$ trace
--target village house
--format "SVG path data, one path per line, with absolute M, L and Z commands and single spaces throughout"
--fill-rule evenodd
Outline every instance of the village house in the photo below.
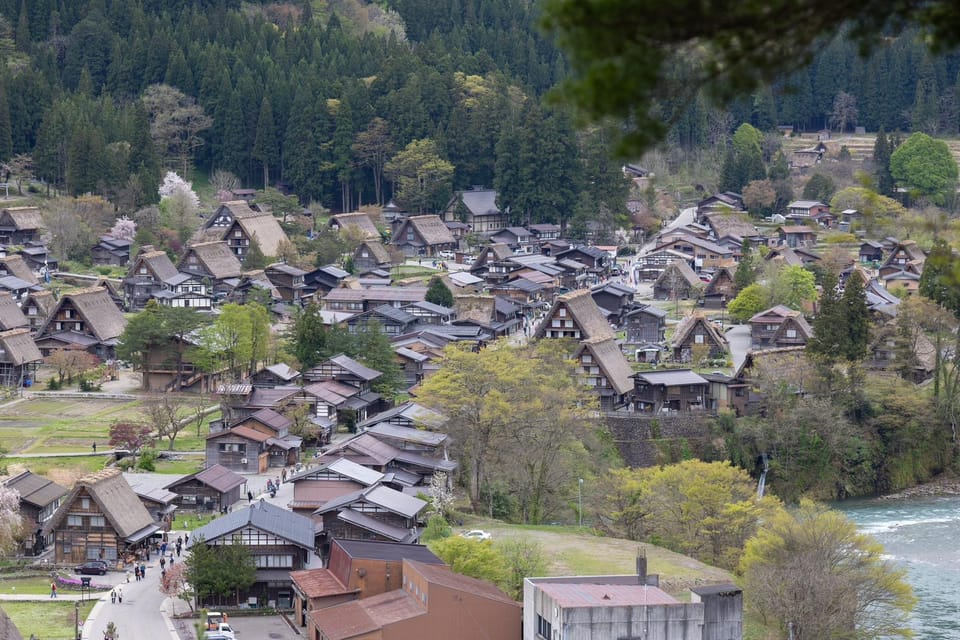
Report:
M 628 394 L 633 390 L 632 369 L 613 337 L 602 336 L 583 340 L 574 355 L 579 380 L 598 396 L 600 411 L 614 411 L 626 404 Z
M 204 392 L 215 388 L 223 371 L 208 371 L 196 364 L 195 348 L 199 345 L 194 334 L 189 334 L 182 337 L 173 335 L 164 337 L 150 347 L 143 355 L 142 362 L 135 368 L 141 372 L 141 381 L 143 390 L 157 392 L 177 391 L 188 392 Z
M 498 337 L 512 335 L 521 330 L 523 321 L 520 312 L 520 307 L 509 300 L 500 296 L 478 295 L 462 295 L 455 298 L 456 310 L 456 319 L 452 321 L 450 325 L 436 328 L 443 329 L 473 331 L 473 337 L 482 342 L 492 340 Z
M 633 307 L 636 290 L 626 285 L 612 281 L 593 287 L 590 291 L 598 307 L 603 311 L 610 322 L 619 325 L 622 315 Z
M 418 541 L 423 520 L 421 514 L 427 505 L 426 501 L 377 483 L 368 487 L 330 499 L 313 513 L 321 517 L 323 524 L 320 540 L 321 558 L 328 555 L 330 545 L 334 539 L 381 540 L 405 543 L 414 543 Z
M 153 293 L 152 297 L 162 306 L 176 308 L 189 308 L 201 312 L 208 312 L 212 310 L 213 304 L 213 297 L 207 285 L 207 281 L 186 273 L 179 272 L 175 275 L 163 281 L 161 290 Z
M 638 281 L 651 280 L 656 280 L 661 274 L 667 265 L 677 261 L 683 261 L 692 269 L 694 261 L 694 256 L 670 249 L 664 249 L 657 251 L 652 251 L 638 257 L 634 267 L 634 276 Z
M 388 424 L 420 430 L 434 430 L 442 428 L 447 422 L 447 418 L 436 411 L 415 402 L 408 401 L 379 413 L 364 421 L 358 422 L 357 427 L 360 433 L 378 424 Z
M 558 296 L 536 330 L 535 338 L 571 338 L 579 340 L 597 337 L 612 337 L 613 334 L 609 324 L 604 318 L 588 289 L 582 289 Z
M 33 272 L 42 277 L 49 275 L 58 271 L 59 263 L 57 259 L 51 255 L 49 250 L 41 240 L 27 241 L 24 246 L 17 252 Z
M 326 568 L 304 570 L 290 573 L 295 593 L 294 618 L 301 627 L 306 627 L 311 612 L 347 601 L 366 598 L 397 589 L 403 585 L 403 559 L 412 560 L 428 564 L 444 565 L 426 546 L 379 541 L 336 540 L 332 542 Z
M 379 241 L 382 236 L 368 214 L 360 212 L 333 215 L 330 218 L 328 225 L 331 229 L 338 232 L 343 231 L 351 234 L 360 239 L 367 241 Z
M 400 221 L 392 236 L 390 243 L 395 246 L 407 256 L 416 256 L 431 257 L 436 256 L 442 251 L 452 251 L 456 249 L 456 241 L 450 231 L 437 215 L 421 215 L 409 217 Z
M 861 263 L 874 263 L 878 264 L 883 261 L 884 252 L 882 243 L 867 240 L 861 243 L 859 249 L 858 258 Z
M 358 246 L 353 255 L 353 263 L 356 273 L 361 274 L 367 273 L 376 270 L 385 270 L 389 271 L 392 267 L 392 260 L 387 250 L 380 241 L 372 240 L 366 240 Z
M 23 256 L 16 254 L 7 255 L 0 258 L 0 277 L 14 276 L 31 284 L 39 284 L 39 280 L 37 276 L 27 263 Z
M 146 548 L 149 538 L 161 529 L 118 470 L 114 468 L 100 471 L 80 478 L 44 528 L 44 536 L 52 533 L 54 541 L 54 562 L 58 564 L 80 564 L 90 560 L 104 560 L 110 565 L 119 567 L 136 559 L 137 552 Z
M 507 227 L 509 220 L 508 214 L 500 210 L 496 203 L 497 194 L 495 190 L 478 187 L 469 190 L 457 192 L 449 202 L 443 213 L 443 219 L 447 221 L 459 221 L 470 226 L 471 230 L 475 233 L 487 236 Z
M 800 220 L 804 220 L 809 219 L 817 215 L 830 212 L 830 205 L 818 201 L 808 200 L 799 200 L 788 203 L 787 208 L 788 212 L 787 219 Z
M 201 241 L 221 240 L 226 242 L 232 253 L 241 261 L 246 257 L 252 243 L 256 242 L 264 256 L 277 257 L 281 244 L 290 242 L 278 221 L 269 211 L 254 210 L 244 201 L 229 201 L 221 204 L 204 224 L 200 236 Z
M 886 289 L 893 290 L 897 289 L 901 291 L 901 295 L 910 295 L 919 292 L 921 276 L 910 271 L 903 270 L 899 271 L 882 273 L 879 280 Z
M 28 556 L 40 555 L 53 541 L 50 531 L 44 532 L 44 528 L 60 506 L 65 496 L 69 493 L 68 489 L 46 478 L 28 471 L 24 471 L 3 481 L 2 485 L 17 492 L 19 496 L 19 514 L 23 523 L 23 528 L 18 552 Z
M 561 227 L 559 224 L 547 223 L 541 223 L 537 224 L 531 224 L 526 227 L 538 242 L 544 242 L 552 240 L 559 240 L 561 233 Z
M 700 359 L 712 359 L 723 358 L 727 351 L 728 342 L 716 325 L 708 320 L 704 313 L 694 313 L 683 318 L 677 326 L 671 341 L 674 361 L 685 363 L 693 362 L 695 358 Z
M 0 292 L 0 331 L 6 331 L 12 329 L 27 327 L 29 323 L 21 308 L 10 294 L 6 292 Z
M 670 240 L 666 240 L 652 250 L 655 251 L 671 250 L 693 257 L 693 269 L 697 271 L 717 267 L 727 263 L 735 258 L 734 251 L 710 241 L 692 236 L 687 235 Z
M 43 361 L 43 356 L 34 341 L 29 329 L 25 327 L 0 332 L 0 386 L 20 388 L 32 384 L 36 379 L 36 372 Z
M 356 333 L 365 331 L 372 326 L 376 326 L 377 330 L 385 334 L 389 337 L 393 337 L 406 334 L 412 331 L 419 321 L 418 317 L 404 310 L 387 305 L 382 305 L 374 309 L 351 316 L 346 322 L 347 332 Z
M 250 381 L 254 387 L 270 388 L 296 384 L 300 379 L 300 372 L 283 363 L 279 363 L 272 365 L 263 367 L 251 376 Z
M 736 297 L 736 289 L 735 278 L 736 266 L 721 266 L 716 269 L 712 275 L 704 290 L 702 299 L 704 308 L 725 308 L 728 302 Z
M 410 491 L 414 493 L 427 490 L 434 474 L 442 471 L 449 479 L 458 466 L 455 461 L 447 459 L 444 452 L 438 450 L 431 454 L 420 451 L 398 448 L 384 441 L 372 433 L 363 432 L 346 441 L 335 444 L 320 457 L 319 462 L 323 464 L 345 458 L 386 475 L 392 473 L 391 482 L 402 487 L 404 492 Z
M 359 289 L 347 288 L 333 289 L 321 299 L 322 309 L 330 311 L 339 311 L 357 313 L 370 310 L 383 305 L 388 305 L 398 308 L 417 302 L 424 301 L 428 287 L 418 286 L 395 287 L 389 286 L 373 286 Z
M 129 268 L 126 276 L 123 281 L 124 295 L 128 309 L 135 311 L 142 310 L 154 295 L 163 289 L 164 282 L 178 275 L 177 269 L 164 251 L 155 251 L 152 245 L 144 245 L 139 251 Z
M 742 195 L 731 191 L 727 191 L 711 195 L 697 203 L 696 212 L 699 220 L 707 214 L 717 212 L 731 212 L 744 211 L 745 207 Z
M 244 509 L 236 509 L 198 529 L 193 532 L 187 544 L 188 549 L 199 543 L 215 549 L 221 545 L 240 543 L 248 549 L 256 568 L 256 580 L 250 587 L 235 595 L 245 602 L 254 597 L 258 607 L 274 607 L 286 609 L 293 607 L 293 595 L 290 572 L 304 569 L 318 562 L 314 553 L 315 545 L 315 526 L 313 520 L 261 500 Z M 201 607 L 210 604 L 223 604 L 222 600 L 198 602 Z
M 180 509 L 194 511 L 209 511 L 221 513 L 241 500 L 247 482 L 245 477 L 234 472 L 221 465 L 213 464 L 198 472 L 185 476 L 167 484 L 165 488 L 178 495 L 174 502 Z
M 8 292 L 19 305 L 30 293 L 41 290 L 40 286 L 21 279 L 15 276 L 0 277 L 0 292 Z
M 533 235 L 524 227 L 519 227 L 511 226 L 503 229 L 492 235 L 489 239 L 493 242 L 507 244 L 513 251 L 526 253 L 532 249 L 532 243 L 535 239 Z
M 162 531 L 170 531 L 173 523 L 178 506 L 175 502 L 178 496 L 164 487 L 170 480 L 168 474 L 148 473 L 136 473 L 124 472 L 123 476 L 126 481 Z
M 181 272 L 209 282 L 211 289 L 210 293 L 216 298 L 221 298 L 227 294 L 238 284 L 242 269 L 240 261 L 225 242 L 217 241 L 193 244 L 189 246 L 177 264 L 177 269 Z
M 40 208 L 33 206 L 20 206 L 0 209 L 0 245 L 20 245 L 40 240 L 40 233 L 45 227 L 43 223 Z
M 633 397 L 636 411 L 658 413 L 669 411 L 683 411 L 706 409 L 706 400 L 709 383 L 700 375 L 688 369 L 665 369 L 665 370 L 641 372 L 633 375 L 635 386 Z
M 456 638 L 460 640 L 519 640 L 521 636 L 521 607 L 491 583 L 456 573 L 444 566 L 402 558 L 402 585 L 397 589 L 369 597 L 315 610 L 309 616 L 313 628 L 308 636 L 313 640 L 419 640 L 425 638 Z
M 104 288 L 77 289 L 61 297 L 47 318 L 37 331 L 36 342 L 42 353 L 46 355 L 58 348 L 82 348 L 104 360 L 113 358 L 115 347 L 126 326 L 127 320 L 114 303 Z
M 800 312 L 789 308 L 783 305 L 777 305 L 752 316 L 749 321 L 751 330 L 751 349 L 779 348 L 805 345 L 812 336 L 812 329 Z
M 277 290 L 282 300 L 297 305 L 302 304 L 305 285 L 304 278 L 306 271 L 285 263 L 276 263 L 265 267 L 264 274 Z
M 657 300 L 673 300 L 699 298 L 705 287 L 705 283 L 700 278 L 689 266 L 686 261 L 679 260 L 667 265 L 653 283 L 653 297 Z
M 652 305 L 644 305 L 633 308 L 625 314 L 622 326 L 626 332 L 626 342 L 630 344 L 653 343 L 662 343 L 665 339 L 666 322 L 667 312 Z
M 896 243 L 879 269 L 880 278 L 902 271 L 913 273 L 917 275 L 922 274 L 926 258 L 925 254 L 915 241 L 909 240 Z
M 608 640 L 614 638 L 655 638 L 659 640 L 743 640 L 743 597 L 741 589 L 732 584 L 698 586 L 692 588 L 688 603 L 678 600 L 658 587 L 659 581 L 656 576 L 648 576 L 643 569 L 639 575 L 550 577 L 546 578 L 525 578 L 523 588 L 523 640 L 536 640 L 556 638 L 583 640 Z
M 270 435 L 245 426 L 235 426 L 211 433 L 206 436 L 206 465 L 218 464 L 231 470 L 242 473 L 266 473 L 269 466 L 269 455 L 266 442 L 271 439 Z
M 93 265 L 122 266 L 127 265 L 130 259 L 131 240 L 104 235 L 99 238 L 98 244 L 91 248 L 91 260 Z
M 780 244 L 795 249 L 802 247 L 807 247 L 815 245 L 817 240 L 817 234 L 815 230 L 805 225 L 789 225 L 778 227 L 777 232 Z
M 33 334 L 44 322 L 56 305 L 56 301 L 52 292 L 45 290 L 41 291 L 31 292 L 23 301 L 21 305 L 21 311 L 28 320 L 28 326 Z

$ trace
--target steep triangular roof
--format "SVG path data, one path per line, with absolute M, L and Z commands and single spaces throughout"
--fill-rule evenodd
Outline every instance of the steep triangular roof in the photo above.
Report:
M 273 257 L 277 256 L 281 243 L 289 240 L 276 218 L 270 212 L 255 212 L 250 216 L 240 216 L 235 219 L 235 223 L 239 224 L 251 241 L 255 239 L 264 255 Z M 224 240 L 228 239 L 224 236 Z
M 5 331 L 16 328 L 25 327 L 29 324 L 26 317 L 9 292 L 0 292 L 0 331 Z
M 692 287 L 699 286 L 703 283 L 697 275 L 685 260 L 676 260 L 665 266 L 665 267 L 654 283 L 654 287 L 666 286 L 675 273 Z
M 358 230 L 363 238 L 377 240 L 380 238 L 380 233 L 368 214 L 361 212 L 355 212 L 353 213 L 347 213 L 331 216 L 329 224 L 331 227 L 338 226 L 341 228 L 349 228 Z
M 71 492 L 63 502 L 58 510 L 45 527 L 45 531 L 51 531 L 59 527 L 68 513 L 73 507 L 73 502 L 81 491 L 85 490 L 98 505 L 105 517 L 121 537 L 127 538 L 154 524 L 153 518 L 130 486 L 121 474 L 120 470 L 115 468 L 104 470 L 85 476 L 78 480 Z
M 0 262 L 3 266 L 5 271 L 10 275 L 12 275 L 32 284 L 38 284 L 39 280 L 22 256 L 18 254 L 11 254 L 0 258 Z
M 136 257 L 132 263 L 128 271 L 127 277 L 133 277 L 137 276 L 141 266 L 145 266 L 161 282 L 170 278 L 177 274 L 177 269 L 164 251 L 141 251 Z
M 0 362 L 4 362 L 19 366 L 29 363 L 42 362 L 43 357 L 35 343 L 28 328 L 18 328 L 0 332 Z
M 106 289 L 95 286 L 95 288 L 82 289 L 66 294 L 59 300 L 38 331 L 38 335 L 45 335 L 51 320 L 65 304 L 72 303 L 74 307 L 82 317 L 88 329 L 98 340 L 102 342 L 117 338 L 123 333 L 127 323 L 126 319 L 111 298 Z
M 412 227 L 426 245 L 454 244 L 455 240 L 449 229 L 437 215 L 422 215 L 410 217 L 403 221 L 394 236 L 393 243 L 404 242 L 406 226 Z
M 547 314 L 537 329 L 535 338 L 542 338 L 561 307 L 565 307 L 569 314 L 568 319 L 572 319 L 581 332 L 581 339 L 596 337 L 612 337 L 613 335 L 609 325 L 601 313 L 589 289 L 581 289 L 557 297 L 551 309 Z
M 240 277 L 242 270 L 241 262 L 224 241 L 217 241 L 194 244 L 188 247 L 187 251 L 178 263 L 178 268 L 183 271 L 190 271 L 189 257 L 193 254 L 215 280 L 219 280 Z
M 725 338 L 714 324 L 708 320 L 704 314 L 700 313 L 694 313 L 683 318 L 677 326 L 671 342 L 675 346 L 683 343 L 696 326 L 700 325 L 704 327 L 706 333 L 715 344 L 725 348 L 727 343 Z
M 31 230 L 44 228 L 41 212 L 39 208 L 34 206 L 23 206 L 0 209 L 0 224 L 8 223 L 18 230 Z
M 613 337 L 596 337 L 582 341 L 576 355 L 578 358 L 583 351 L 591 352 L 593 362 L 598 365 L 611 385 L 618 394 L 625 394 L 633 389 L 632 368 Z

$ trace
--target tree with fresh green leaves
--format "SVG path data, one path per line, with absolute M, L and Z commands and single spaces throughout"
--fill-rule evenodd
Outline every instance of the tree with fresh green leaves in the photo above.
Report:
M 371 383 L 371 388 L 386 398 L 391 398 L 399 392 L 403 385 L 403 376 L 390 340 L 380 323 L 373 318 L 351 335 L 350 345 L 343 350 L 346 354 L 359 360 L 366 366 L 380 372 L 380 376 Z
M 249 548 L 242 544 L 226 544 L 210 545 L 201 537 L 195 537 L 191 545 L 191 552 L 186 561 L 188 583 L 192 585 L 201 606 L 213 596 L 224 598 L 234 595 L 239 606 L 239 592 L 248 588 L 256 581 L 256 566 Z
M 777 267 L 772 274 L 768 274 L 766 279 L 768 295 L 768 307 L 781 304 L 793 309 L 802 311 L 810 303 L 816 300 L 817 292 L 814 274 L 799 265 Z
M 440 277 L 435 277 L 431 279 L 425 298 L 427 302 L 450 308 L 454 306 L 454 298 L 452 293 Z
M 264 254 L 255 235 L 251 240 L 243 259 L 242 266 L 245 271 L 253 271 L 262 269 L 267 266 L 270 262 Z
M 294 316 L 292 325 L 286 336 L 289 350 L 304 370 L 314 367 L 323 359 L 327 345 L 327 330 L 321 314 L 319 305 L 312 301 L 302 309 L 296 312 Z
M 602 517 L 611 518 L 612 525 L 631 539 L 650 541 L 716 566 L 732 569 L 738 565 L 745 541 L 757 532 L 762 522 L 783 508 L 780 501 L 770 495 L 757 499 L 756 484 L 747 472 L 726 462 L 705 462 L 698 460 L 688 460 L 680 463 L 659 467 L 635 469 L 617 469 L 610 471 L 604 480 L 605 492 L 603 501 L 597 505 Z
M 449 198 L 454 167 L 440 156 L 436 143 L 429 139 L 419 139 L 411 142 L 385 164 L 384 171 L 395 182 L 395 196 L 398 204 L 418 213 L 433 211 L 444 204 Z
M 199 330 L 199 347 L 196 354 L 196 358 L 201 367 L 207 370 L 213 370 L 222 367 L 236 380 L 242 379 L 245 373 L 249 375 L 256 371 L 257 364 L 265 359 L 268 352 L 270 322 L 268 311 L 261 305 L 252 302 L 244 305 L 231 303 L 223 306 L 221 312 L 213 323 Z
M 150 131 L 159 156 L 167 167 L 177 167 L 181 175 L 188 176 L 192 168 L 194 152 L 205 143 L 200 133 L 212 127 L 213 121 L 196 102 L 193 98 L 184 94 L 174 87 L 162 84 L 155 84 L 148 87 L 140 97 L 150 118 Z
M 428 518 L 426 526 L 420 536 L 420 543 L 429 545 L 433 541 L 449 538 L 453 533 L 453 529 L 444 517 L 438 514 L 434 514 Z
M 150 300 L 144 310 L 129 320 L 117 346 L 117 358 L 132 363 L 134 367 L 142 372 L 142 382 L 145 389 L 149 379 L 149 371 L 152 366 L 168 369 L 172 365 L 177 372 L 175 382 L 179 385 L 179 379 L 183 377 L 183 360 L 189 348 L 185 337 L 209 322 L 207 318 L 191 308 L 166 307 L 158 304 L 155 300 Z M 156 361 L 158 355 L 164 356 Z
M 491 582 L 498 585 L 503 585 L 508 579 L 508 569 L 505 559 L 490 540 L 483 541 L 470 539 L 460 536 L 451 536 L 435 540 L 429 546 L 430 550 L 446 563 L 453 572 Z
M 926 197 L 936 204 L 943 205 L 947 197 L 956 188 L 958 176 L 957 164 L 947 144 L 941 140 L 936 140 L 924 133 L 919 132 L 911 135 L 890 155 L 890 172 L 895 181 L 916 197 Z
M 299 214 L 303 209 L 296 195 L 285 195 L 280 191 L 273 187 L 268 187 L 262 190 L 258 190 L 255 197 L 255 201 L 258 206 L 262 205 L 268 208 L 271 213 L 276 217 L 280 217 L 283 224 L 287 223 L 288 217 Z
M 829 361 L 837 358 L 841 352 L 843 342 L 846 339 L 841 315 L 842 309 L 840 298 L 837 288 L 837 277 L 831 272 L 826 272 L 823 277 L 822 288 L 823 292 L 820 298 L 818 312 L 812 323 L 813 335 L 805 346 L 808 352 L 816 354 Z
M 858 531 L 857 526 L 840 513 L 804 499 L 798 510 L 774 513 L 746 544 L 740 566 L 743 575 L 746 606 L 768 624 L 774 625 L 797 640 L 854 639 L 912 637 L 908 616 L 917 600 L 906 580 L 906 571 L 885 558 L 883 548 L 871 537 Z
M 737 265 L 734 277 L 734 285 L 737 292 L 743 291 L 745 288 L 754 283 L 756 276 L 757 267 L 756 262 L 757 255 L 752 248 L 752 244 L 749 239 L 744 239 L 741 245 L 741 259 Z
M 515 600 L 522 601 L 523 597 L 523 583 L 526 578 L 546 575 L 549 565 L 548 559 L 544 548 L 537 540 L 524 536 L 519 536 L 495 541 L 494 546 L 504 559 L 507 573 L 505 583 L 500 585 L 503 590 Z
M 762 146 L 763 134 L 748 123 L 743 123 L 734 133 L 731 146 L 725 154 L 721 171 L 719 190 L 724 191 L 742 192 L 745 186 L 755 180 L 765 180 L 767 173 L 763 161 Z
M 804 186 L 802 194 L 802 199 L 829 203 L 836 190 L 836 186 L 832 178 L 825 174 L 817 172 L 813 174 Z
M 742 289 L 738 289 L 738 293 L 736 297 L 727 304 L 727 311 L 732 319 L 739 323 L 747 322 L 753 316 L 766 308 L 767 295 L 764 287 L 761 284 L 753 282 Z

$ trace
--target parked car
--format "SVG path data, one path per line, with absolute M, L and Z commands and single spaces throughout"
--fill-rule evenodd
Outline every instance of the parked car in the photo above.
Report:
M 105 561 L 99 560 L 93 560 L 80 565 L 75 568 L 75 573 L 82 575 L 105 575 L 109 566 Z
M 214 630 L 208 631 L 207 638 L 220 638 L 221 636 L 227 640 L 235 640 L 235 633 L 227 622 L 220 622 Z
M 462 533 L 461 536 L 469 539 L 480 540 L 480 541 L 487 540 L 491 539 L 491 534 L 482 530 L 473 530 Z

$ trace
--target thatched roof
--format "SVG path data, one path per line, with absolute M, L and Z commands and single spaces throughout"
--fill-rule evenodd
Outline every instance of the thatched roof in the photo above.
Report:
M 726 349 L 727 342 L 725 338 L 714 323 L 710 322 L 704 314 L 697 312 L 683 318 L 677 326 L 672 341 L 673 346 L 680 345 L 684 343 L 694 329 L 698 326 L 702 326 L 707 336 L 717 345 Z
M 44 228 L 41 213 L 39 207 L 27 206 L 19 207 L 6 208 L 0 211 L 0 225 L 7 226 L 12 226 L 18 230 L 32 230 Z
M 671 278 L 676 274 L 691 287 L 696 287 L 703 284 L 698 276 L 685 260 L 675 260 L 665 267 L 654 283 L 654 288 L 671 288 Z
M 259 212 L 248 209 L 250 213 L 236 216 L 235 223 L 240 225 L 244 232 L 252 241 L 255 239 L 264 255 L 273 257 L 277 256 L 281 242 L 289 241 L 287 236 L 281 227 L 278 220 L 269 212 Z M 222 239 L 227 240 L 226 235 Z
M 153 274 L 158 281 L 164 281 L 177 275 L 177 269 L 172 262 L 166 252 L 155 250 L 141 251 L 134 260 L 128 272 L 128 277 L 136 277 L 139 273 L 140 268 L 144 266 Z
M 38 284 L 39 280 L 22 256 L 18 254 L 13 254 L 0 258 L 0 273 L 6 272 L 8 275 L 12 275 L 32 284 Z
M 45 331 L 50 323 L 64 305 L 71 304 L 81 316 L 89 332 L 102 342 L 117 338 L 123 333 L 127 323 L 126 319 L 111 298 L 107 290 L 99 287 L 82 289 L 66 294 L 60 299 L 39 330 L 37 335 L 45 335 Z
M 0 362 L 4 362 L 19 366 L 29 363 L 41 362 L 43 358 L 41 353 L 35 343 L 28 328 L 18 328 L 0 332 Z
M 544 318 L 537 330 L 536 337 L 543 338 L 553 319 L 560 318 L 559 310 L 565 307 L 567 315 L 563 319 L 573 321 L 580 331 L 581 340 L 597 337 L 614 337 L 610 327 L 600 311 L 589 289 L 581 289 L 557 297 L 551 309 Z
M 38 315 L 42 318 L 48 317 L 50 312 L 56 305 L 56 300 L 51 291 L 45 290 L 32 292 L 25 298 L 22 304 L 22 308 L 31 306 L 31 304 L 36 305 L 39 311 Z
M 29 322 L 9 292 L 0 292 L 0 331 L 5 331 L 11 329 L 28 326 Z
M 350 228 L 355 229 L 360 232 L 362 238 L 375 240 L 380 238 L 380 234 L 374 223 L 366 213 L 358 212 L 350 213 L 335 215 L 330 218 L 329 226 L 333 227 L 336 226 L 340 228 Z
M 411 226 L 426 245 L 454 244 L 455 240 L 449 229 L 437 215 L 422 215 L 407 218 L 401 225 L 394 235 L 393 243 L 398 244 L 405 241 L 407 226 Z
M 458 323 L 469 322 L 485 326 L 489 326 L 494 321 L 496 300 L 493 296 L 479 295 L 457 295 L 455 299 L 456 318 Z
M 601 370 L 611 385 L 618 394 L 624 394 L 630 391 L 634 385 L 632 377 L 634 372 L 620 348 L 613 337 L 595 337 L 581 342 L 581 346 L 577 353 L 577 358 L 584 349 L 590 352 L 594 362 Z
M 45 531 L 52 531 L 61 525 L 67 514 L 74 507 L 73 502 L 83 489 L 97 504 L 109 523 L 121 537 L 127 538 L 155 524 L 153 518 L 118 469 L 106 469 L 80 478 L 55 514 L 45 527 Z
M 718 211 L 718 212 L 706 214 L 705 217 L 707 222 L 718 240 L 726 236 L 735 236 L 741 238 L 749 237 L 757 235 L 757 230 L 755 226 L 746 215 L 738 212 Z
M 380 241 L 372 240 L 366 240 L 360 244 L 354 255 L 359 256 L 361 251 L 365 249 L 369 252 L 370 256 L 379 264 L 388 264 L 392 262 L 390 255 L 384 246 Z
M 178 269 L 189 272 L 190 268 L 189 256 L 194 255 L 215 280 L 239 277 L 242 272 L 241 262 L 224 241 L 215 241 L 196 244 L 191 245 L 178 264 Z

